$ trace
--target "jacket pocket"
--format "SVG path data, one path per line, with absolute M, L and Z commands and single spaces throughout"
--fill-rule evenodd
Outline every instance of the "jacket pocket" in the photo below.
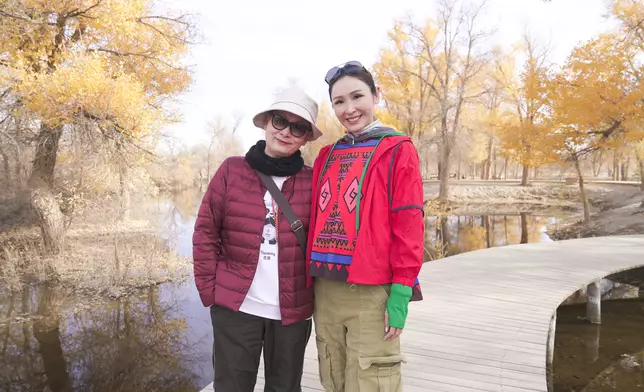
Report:
M 358 375 L 358 383 L 360 391 L 378 392 L 398 392 L 402 391 L 402 384 L 401 365 L 404 360 L 401 354 L 382 357 L 359 357 L 358 360 L 360 368 Z

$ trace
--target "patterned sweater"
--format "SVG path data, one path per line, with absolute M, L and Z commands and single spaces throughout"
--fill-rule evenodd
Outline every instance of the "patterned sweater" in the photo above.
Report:
M 352 258 L 357 238 L 356 227 L 356 217 L 359 193 L 359 185 L 363 170 L 372 152 L 378 143 L 379 139 L 369 139 L 355 144 L 341 143 L 337 144 L 327 162 L 320 183 L 320 196 L 318 200 L 318 216 L 313 229 L 315 239 L 312 246 L 311 259 L 312 263 L 310 271 L 311 276 L 346 281 Z

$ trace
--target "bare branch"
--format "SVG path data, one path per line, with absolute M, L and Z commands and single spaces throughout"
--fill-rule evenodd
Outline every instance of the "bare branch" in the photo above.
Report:
M 69 13 L 67 16 L 71 18 L 78 17 L 82 17 L 94 19 L 93 17 L 89 17 L 87 14 L 88 12 L 97 7 L 104 1 L 102 0 L 98 0 L 96 3 L 89 7 L 83 10 L 77 10 L 74 12 Z
M 182 69 L 173 65 L 165 61 L 158 57 L 154 56 L 155 52 L 151 51 L 138 53 L 128 52 L 120 52 L 115 50 L 104 48 L 89 48 L 85 51 L 90 52 L 102 52 L 112 54 L 119 57 L 139 57 L 147 59 L 153 62 L 158 62 L 171 69 L 180 70 Z
M 17 15 L 7 12 L 1 9 L 0 10 L 0 15 L 19 20 L 34 24 L 51 24 L 40 21 Z
M 157 19 L 175 22 L 187 26 L 191 26 L 191 24 L 183 19 L 190 15 L 184 14 L 176 18 L 167 17 L 163 16 L 147 16 L 139 17 L 135 20 L 141 22 L 146 19 Z
M 174 23 L 180 24 L 184 26 L 188 29 L 192 28 L 192 24 L 182 19 L 187 15 L 183 15 L 178 18 L 171 18 L 167 17 L 155 16 L 141 17 L 136 19 L 136 21 L 152 29 L 162 36 L 168 44 L 172 45 L 175 43 L 171 41 L 173 40 L 185 44 L 192 44 L 193 42 L 179 35 L 174 34 L 170 34 L 164 31 L 163 31 L 153 24 L 145 21 L 147 19 L 156 19 L 170 21 Z

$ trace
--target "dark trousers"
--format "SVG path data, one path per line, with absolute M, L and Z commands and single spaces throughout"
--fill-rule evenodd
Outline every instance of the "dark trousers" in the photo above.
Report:
M 301 386 L 305 349 L 311 333 L 312 319 L 283 327 L 282 322 L 234 311 L 216 305 L 211 307 L 211 314 L 214 336 L 214 388 L 216 392 L 253 392 L 255 385 L 263 347 L 265 392 L 301 392 Z

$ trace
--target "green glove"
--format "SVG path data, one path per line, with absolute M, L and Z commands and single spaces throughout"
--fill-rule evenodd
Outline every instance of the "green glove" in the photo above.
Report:
M 386 308 L 389 316 L 389 326 L 397 328 L 404 328 L 405 323 L 408 312 L 408 308 L 409 302 L 412 296 L 412 287 L 401 285 L 394 282 L 391 286 L 390 295 L 388 299 L 387 306 Z

